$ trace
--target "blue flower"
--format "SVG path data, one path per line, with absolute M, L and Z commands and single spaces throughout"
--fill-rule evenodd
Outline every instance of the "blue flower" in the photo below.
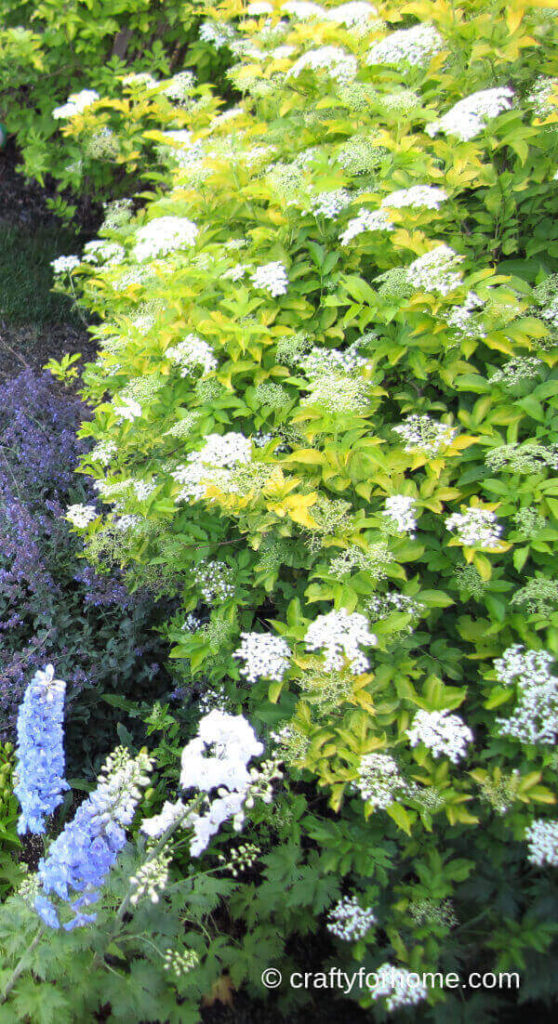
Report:
M 55 679 L 53 665 L 49 665 L 43 670 L 37 672 L 27 687 L 18 715 L 17 727 L 18 743 L 16 748 L 17 768 L 17 783 L 13 789 L 19 800 L 22 812 L 18 821 L 19 834 L 29 831 L 36 834 L 45 832 L 45 820 L 63 800 L 62 793 L 69 788 L 64 778 L 65 761 L 63 743 L 63 726 L 65 682 Z
M 61 926 L 55 909 L 51 902 L 43 896 L 37 895 L 34 905 L 36 911 L 46 925 L 52 928 L 58 928 Z
M 77 915 L 63 926 L 68 931 L 96 920 L 96 915 L 81 914 L 81 909 L 97 901 L 100 888 L 126 842 L 126 833 L 123 827 L 131 823 L 143 787 L 150 782 L 146 772 L 151 768 L 151 759 L 142 752 L 133 760 L 124 748 L 119 748 L 107 761 L 99 778 L 97 788 L 79 807 L 73 819 L 51 845 L 47 856 L 38 863 L 38 876 L 42 890 L 35 903 L 35 909 L 49 927 L 59 927 L 58 923 L 49 923 L 57 917 L 53 906 L 43 895 L 57 894 Z

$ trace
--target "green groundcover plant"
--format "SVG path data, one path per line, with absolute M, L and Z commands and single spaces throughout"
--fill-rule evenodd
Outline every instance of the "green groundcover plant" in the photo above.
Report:
M 66 144 L 83 150 L 93 133 L 114 138 L 125 169 L 152 179 L 152 191 L 109 205 L 99 239 L 54 264 L 58 282 L 98 318 L 99 357 L 84 371 L 84 394 L 96 413 L 81 431 L 96 442 L 83 463 L 108 511 L 84 503 L 68 511 L 94 566 L 125 565 L 132 583 L 183 592 L 182 607 L 164 629 L 185 696 L 210 711 L 247 717 L 270 758 L 265 797 L 246 809 L 243 838 L 259 848 L 258 858 L 200 919 L 190 948 L 218 963 L 228 985 L 263 996 L 259 973 L 269 965 L 297 971 L 312 945 L 345 971 L 362 964 L 385 982 L 349 993 L 378 1021 L 397 1011 L 427 1021 L 500 1020 L 507 1000 L 556 999 L 558 823 L 554 806 L 558 771 L 558 546 L 558 75 L 556 5 L 489 2 L 319 5 L 298 0 L 229 2 L 207 10 L 198 34 L 204 46 L 231 55 L 227 78 L 238 98 L 228 108 L 213 88 L 183 76 L 181 103 L 169 101 L 169 79 L 141 73 L 122 80 L 122 97 L 106 91 L 81 110 L 66 110 L 61 132 Z M 409 971 L 520 971 L 520 994 L 410 985 Z M 168 707 L 159 707 L 147 730 L 161 732 L 165 755 L 150 799 L 160 812 L 175 780 L 172 756 L 184 741 Z M 142 961 L 116 953 L 110 969 L 132 978 Z M 229 848 L 226 823 L 220 837 L 196 855 Z M 309 998 L 308 991 L 280 992 L 284 1006 Z M 172 896 L 161 893 L 157 913 L 163 918 Z M 188 856 L 174 865 L 187 876 Z

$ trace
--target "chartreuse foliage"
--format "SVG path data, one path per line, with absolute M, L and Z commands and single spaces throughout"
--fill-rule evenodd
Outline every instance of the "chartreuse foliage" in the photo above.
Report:
M 262 966 L 301 969 L 292 955 L 296 938 L 319 934 L 338 966 L 395 964 L 408 970 L 521 970 L 523 999 L 555 997 L 557 843 L 554 805 L 557 780 L 558 690 L 553 657 L 558 654 L 558 455 L 558 74 L 556 4 L 471 0 L 379 5 L 378 13 L 275 2 L 245 7 L 235 0 L 210 10 L 202 34 L 237 55 L 228 77 L 242 98 L 228 111 L 208 85 L 192 86 L 180 107 L 168 100 L 168 81 L 133 80 L 116 99 L 108 88 L 94 105 L 64 122 L 64 146 L 83 152 L 92 133 L 112 132 L 124 172 L 151 176 L 157 190 L 142 196 L 146 207 L 134 217 L 131 203 L 112 207 L 94 248 L 71 277 L 84 306 L 98 317 L 99 358 L 85 370 L 85 393 L 96 415 L 82 430 L 97 442 L 81 467 L 99 478 L 99 493 L 114 510 L 85 513 L 87 545 L 94 563 L 122 563 L 137 586 L 157 580 L 172 593 L 183 591 L 183 609 L 166 628 L 177 670 L 211 702 L 242 711 L 288 766 L 275 803 L 253 817 L 252 836 L 264 850 L 256 873 L 225 895 L 239 940 L 228 944 L 211 922 L 212 949 L 234 985 L 256 984 Z M 378 923 L 347 941 L 325 931 L 327 913 L 341 895 L 355 895 Z M 414 1019 L 466 1021 L 473 1007 L 460 992 L 429 991 Z M 478 1019 L 497 1019 L 505 993 L 474 993 Z M 126 966 L 131 998 L 136 970 L 155 992 L 157 970 L 138 958 Z M 353 989 L 374 1019 L 383 1019 L 384 1003 Z M 348 622 L 348 648 L 328 650 Z M 204 991 L 202 966 L 187 977 Z M 168 904 L 152 928 L 166 928 Z M 536 818 L 539 840 L 525 833 Z M 156 798 L 166 797 L 163 771 Z
M 15 136 L 22 153 L 22 165 L 26 174 L 42 182 L 46 174 L 54 175 L 60 185 L 99 199 L 111 191 L 117 194 L 130 180 L 124 171 L 134 172 L 134 146 L 127 144 L 122 152 L 112 138 L 92 133 L 86 145 L 60 144 L 60 121 L 51 115 L 70 97 L 83 91 L 85 74 L 88 89 L 117 97 L 126 105 L 126 94 L 122 97 L 122 79 L 133 65 L 135 71 L 171 75 L 175 69 L 182 69 L 189 43 L 194 41 L 199 20 L 197 4 L 166 0 L 65 0 L 62 9 L 58 0 L 46 0 L 36 3 L 1 0 L 0 9 L 0 63 L 2 83 L 0 87 L 0 118 Z M 222 57 L 202 43 L 191 53 L 200 76 L 217 80 L 224 63 Z M 59 199 L 53 203 L 56 212 L 72 214 L 72 208 Z

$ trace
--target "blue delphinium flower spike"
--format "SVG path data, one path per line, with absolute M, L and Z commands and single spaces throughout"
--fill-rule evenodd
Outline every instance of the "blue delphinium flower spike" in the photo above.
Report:
M 82 908 L 94 903 L 99 897 L 100 888 L 126 842 L 125 826 L 131 824 L 141 793 L 141 788 L 149 783 L 151 759 L 143 752 L 132 758 L 124 748 L 118 748 L 107 760 L 100 775 L 97 788 L 79 807 L 73 819 L 51 845 L 47 856 L 39 861 L 38 870 L 41 892 L 35 902 L 35 910 L 49 927 L 60 927 L 55 906 L 45 897 L 52 893 L 68 904 L 77 915 L 63 926 L 67 931 L 94 921 L 97 915 L 82 914 Z
M 66 682 L 55 679 L 53 665 L 47 665 L 45 669 L 36 673 L 27 687 L 23 701 L 19 709 L 17 724 L 18 743 L 16 749 L 17 769 L 17 782 L 14 789 L 22 808 L 17 827 L 20 834 L 29 831 L 36 834 L 45 833 L 45 820 L 63 800 L 62 793 L 69 788 L 64 778 L 65 760 L 63 744 L 63 722 Z

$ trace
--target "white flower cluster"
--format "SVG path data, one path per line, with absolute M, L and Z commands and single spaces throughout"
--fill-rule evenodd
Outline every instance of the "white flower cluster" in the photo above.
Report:
M 187 820 L 188 826 L 193 828 L 193 836 L 190 845 L 191 856 L 198 856 L 207 846 L 211 838 L 225 821 L 232 819 L 234 827 L 239 830 L 244 819 L 244 803 L 254 780 L 247 768 L 248 760 L 263 753 L 263 745 L 258 741 L 250 724 L 241 716 L 236 716 L 214 709 L 200 721 L 197 736 L 182 751 L 180 784 L 186 789 L 194 787 L 207 793 L 216 788 L 217 794 L 205 814 L 191 813 Z
M 119 265 L 125 257 L 125 251 L 123 247 L 117 243 L 104 239 L 96 239 L 89 242 L 84 246 L 83 253 L 83 261 L 95 264 L 103 263 L 109 266 Z
M 429 456 L 435 456 L 444 447 L 448 446 L 457 434 L 457 430 L 447 425 L 433 420 L 427 415 L 412 414 L 403 423 L 392 428 L 395 433 L 399 434 L 405 443 L 404 450 L 408 452 L 418 450 Z
M 132 485 L 138 501 L 145 501 L 153 494 L 157 487 L 156 481 L 150 481 L 138 479 L 139 480 L 132 480 Z
M 309 385 L 309 395 L 302 399 L 301 406 L 311 405 L 321 409 L 327 408 L 329 413 L 365 414 L 369 407 L 369 399 L 368 395 L 369 383 L 361 378 L 342 377 L 334 372 L 321 375 Z
M 121 533 L 134 529 L 139 526 L 140 523 L 145 522 L 140 516 L 134 515 L 125 515 L 112 520 L 112 526 Z
M 217 368 L 217 360 L 211 348 L 206 341 L 191 333 L 176 345 L 168 348 L 164 356 L 180 367 L 180 376 L 185 377 L 195 368 L 201 368 L 204 375 L 209 373 Z
M 254 768 L 249 769 L 250 783 L 245 792 L 244 808 L 249 809 L 253 807 L 256 800 L 260 799 L 269 804 L 272 800 L 273 796 L 273 781 L 283 777 L 283 772 L 280 766 L 283 763 L 281 758 L 276 757 L 262 762 L 258 768 Z
M 262 743 L 258 741 L 252 728 L 243 716 L 235 716 L 215 709 L 200 720 L 197 736 L 187 744 L 182 753 L 180 784 L 185 789 L 196 788 L 206 793 L 225 784 L 230 789 L 244 789 L 250 784 L 251 780 L 247 767 L 248 762 L 252 757 L 261 755 L 264 749 Z
M 122 86 L 127 87 L 143 89 L 149 89 L 157 87 L 159 83 L 152 75 L 147 72 L 132 72 L 122 77 Z
M 78 504 L 68 505 L 65 518 L 73 525 L 79 528 L 84 528 L 97 517 L 98 513 L 93 505 Z
M 276 151 L 274 147 L 261 145 L 252 147 L 243 150 L 242 154 L 239 158 L 246 167 L 253 171 L 263 169 L 276 155 Z
M 484 337 L 486 333 L 484 326 L 475 319 L 475 315 L 485 304 L 474 291 L 469 291 L 463 304 L 454 306 L 446 318 L 446 324 L 464 338 L 477 338 Z
M 29 876 L 25 877 L 18 887 L 15 891 L 15 895 L 22 900 L 31 908 L 33 908 L 37 897 L 41 891 L 41 884 L 37 872 Z
M 345 189 L 338 189 L 320 193 L 311 200 L 310 206 L 312 213 L 316 216 L 322 216 L 326 219 L 330 220 L 334 220 L 342 210 L 348 206 L 351 201 L 351 194 Z
M 139 262 L 169 253 L 174 250 L 194 245 L 198 234 L 198 227 L 188 218 L 172 216 L 164 216 L 154 219 L 136 231 L 136 243 L 132 251 L 132 256 Z
M 106 125 L 98 131 L 91 134 L 85 146 L 85 152 L 87 156 L 93 159 L 106 160 L 113 160 L 119 155 L 119 140 L 117 134 Z
M 188 93 L 195 87 L 195 75 L 190 71 L 182 71 L 173 76 L 168 82 L 163 90 L 164 95 L 178 103 L 184 103 Z
M 186 615 L 183 623 L 180 628 L 187 631 L 192 633 L 196 631 L 201 628 L 202 624 L 202 620 L 197 616 L 191 612 Z
M 142 416 L 142 409 L 140 404 L 135 400 L 124 395 L 119 397 L 115 396 L 115 402 L 119 401 L 123 404 L 113 406 L 114 412 L 120 422 L 129 421 L 133 421 L 134 419 Z
M 378 143 L 379 138 L 373 131 L 357 135 L 353 135 L 350 140 L 342 144 L 336 152 L 336 162 L 350 175 L 358 176 L 370 173 L 377 170 L 388 151 Z
M 100 99 L 99 93 L 94 90 L 85 89 L 77 93 L 71 94 L 65 104 L 52 110 L 52 117 L 55 119 L 61 119 L 70 118 L 82 112 Z
M 551 327 L 558 330 L 558 296 L 555 296 L 546 308 L 540 310 L 539 315 L 540 317 L 550 323 Z M 558 170 L 553 179 L 554 180 L 558 180 Z M 75 257 L 68 257 L 69 259 L 73 259 Z
M 416 526 L 416 520 L 415 516 L 416 508 L 416 500 L 412 497 L 401 495 L 394 495 L 386 498 L 385 505 L 385 510 L 381 513 L 387 520 L 387 525 L 399 533 L 407 533 L 413 537 Z
M 363 800 L 376 809 L 384 809 L 392 804 L 398 792 L 402 792 L 407 788 L 407 784 L 400 774 L 397 762 L 388 754 L 376 752 L 372 752 L 361 757 L 359 768 L 359 775 L 355 785 L 359 791 Z
M 123 291 L 132 286 L 140 284 L 144 284 L 149 275 L 146 271 L 142 271 L 139 267 L 119 273 L 119 277 L 113 277 L 111 284 L 112 288 L 116 291 Z
M 372 47 L 367 56 L 367 64 L 372 65 L 379 64 L 408 65 L 418 67 L 426 67 L 434 55 L 444 48 L 444 40 L 432 25 L 420 24 L 408 29 L 398 30 L 390 34 Z
M 199 27 L 199 38 L 203 41 L 211 44 L 217 49 L 229 46 L 235 40 L 236 36 L 235 32 L 232 26 L 224 22 L 206 21 Z
M 61 256 L 54 259 L 51 263 L 52 268 L 55 275 L 59 275 L 69 273 L 81 264 L 81 261 L 79 257 L 75 255 L 71 255 L 67 256 Z
M 378 12 L 374 6 L 364 0 L 348 0 L 350 1 L 324 11 L 324 18 L 336 24 L 340 24 L 344 25 L 348 28 L 355 26 L 362 27 L 366 26 L 368 20 L 376 16 Z
M 456 763 L 467 754 L 467 744 L 473 740 L 473 734 L 469 728 L 458 715 L 451 714 L 446 710 L 429 712 L 424 710 L 419 710 L 414 717 L 412 725 L 406 732 L 412 747 L 422 743 L 431 751 L 434 757 L 447 756 L 452 762 Z
M 280 761 L 289 764 L 294 765 L 305 760 L 309 748 L 310 740 L 295 723 L 290 722 L 285 724 L 278 730 L 270 733 L 270 738 L 276 746 L 276 754 Z
M 527 102 L 532 106 L 535 113 L 539 118 L 545 118 L 556 111 L 556 104 L 548 101 L 558 96 L 558 79 L 553 77 L 539 76 L 527 98 Z
M 381 112 L 390 117 L 396 118 L 407 115 L 421 107 L 421 99 L 416 93 L 407 88 L 398 88 L 394 92 L 377 94 L 374 99 Z
M 426 611 L 426 605 L 418 601 L 413 597 L 396 591 L 389 591 L 382 594 L 377 593 L 370 596 L 366 603 L 366 609 L 369 616 L 372 620 L 381 620 L 396 612 L 410 615 L 416 619 Z
M 129 880 L 133 891 L 130 897 L 130 903 L 135 907 L 143 896 L 147 896 L 153 904 L 158 903 L 160 899 L 160 894 L 166 887 L 169 877 L 169 868 L 172 858 L 170 850 L 163 848 L 157 856 L 147 860 Z
M 438 925 L 448 929 L 455 927 L 458 923 L 458 919 L 455 913 L 453 904 L 451 900 L 447 899 L 439 901 L 429 897 L 411 899 L 406 911 L 417 925 Z
M 461 274 L 455 271 L 457 264 L 463 261 L 464 257 L 458 254 L 447 245 L 442 244 L 412 262 L 407 269 L 407 278 L 410 284 L 421 291 L 434 292 L 444 296 L 459 287 L 461 283 Z
M 333 46 L 324 46 L 317 49 L 308 51 L 298 58 L 287 73 L 286 78 L 296 78 L 303 72 L 307 70 L 318 71 L 323 71 L 330 77 L 342 84 L 346 84 L 354 79 L 358 71 L 358 62 L 356 57 L 339 47 Z
M 494 512 L 489 510 L 472 507 L 461 513 L 453 513 L 446 521 L 446 529 L 456 534 L 456 539 L 462 544 L 467 547 L 490 551 L 498 548 L 501 540 L 502 526 L 498 524 Z
M 558 867 L 558 821 L 550 821 L 542 819 L 535 819 L 530 826 L 526 829 L 525 836 L 529 844 L 528 859 L 530 863 L 539 866 L 549 865 Z
M 101 463 L 101 465 L 106 466 L 109 464 L 112 458 L 116 453 L 118 449 L 116 443 L 107 439 L 97 443 L 89 454 L 89 457 L 92 461 Z
M 226 484 L 229 470 L 236 465 L 249 463 L 251 459 L 251 441 L 239 433 L 229 432 L 223 435 L 211 434 L 206 436 L 204 448 L 188 455 L 188 464 L 180 467 L 170 474 L 183 487 L 175 499 L 176 503 L 183 500 L 199 500 L 204 497 L 208 483 Z
M 394 230 L 394 226 L 385 210 L 369 211 L 361 208 L 356 217 L 349 221 L 344 231 L 339 237 L 341 245 L 345 246 L 354 238 L 360 234 L 367 231 L 390 231 Z
M 443 189 L 438 187 L 417 185 L 408 188 L 395 191 L 391 193 L 382 200 L 381 204 L 381 208 L 390 208 L 397 209 L 409 207 L 413 208 L 424 207 L 431 209 L 437 210 L 440 206 L 448 197 L 447 192 Z
M 231 280 L 235 282 L 242 279 L 252 268 L 251 264 L 237 263 L 222 274 L 222 278 L 225 280 Z
M 195 412 L 186 413 L 186 414 L 169 428 L 167 431 L 165 431 L 163 436 L 169 436 L 183 438 L 187 437 L 192 431 L 200 417 L 200 413 Z
M 511 109 L 514 95 L 513 90 L 508 87 L 499 87 L 474 93 L 460 101 L 443 116 L 425 127 L 426 133 L 432 137 L 440 132 L 457 137 L 462 141 L 468 141 L 478 136 L 486 128 L 486 122 L 500 115 L 503 111 Z
M 206 436 L 204 446 L 199 452 L 195 452 L 189 457 L 194 461 L 217 467 L 231 467 L 241 463 L 248 463 L 251 459 L 251 441 L 242 434 L 234 432 L 229 432 L 225 434 L 210 434 Z
M 142 751 L 132 759 L 127 748 L 119 747 L 107 758 L 99 776 L 98 786 L 88 799 L 106 822 L 109 807 L 110 809 L 109 817 L 123 824 L 131 824 L 135 813 L 137 804 L 142 795 L 141 788 L 149 785 L 151 779 L 147 773 L 153 768 L 153 758 Z
M 519 356 L 508 360 L 507 363 L 493 374 L 490 379 L 490 384 L 498 383 L 505 388 L 514 388 L 524 382 L 529 381 L 537 377 L 544 368 L 544 363 L 536 357 Z
M 369 660 L 360 649 L 360 645 L 371 646 L 376 645 L 377 637 L 370 632 L 368 622 L 365 616 L 359 613 L 349 613 L 346 609 L 342 608 L 320 616 L 309 626 L 305 636 L 306 648 L 311 651 L 325 651 L 324 668 L 327 672 L 344 668 L 344 658 L 349 659 L 351 670 L 356 674 L 361 674 L 369 669 Z
M 365 0 L 353 0 L 335 7 L 325 9 L 319 5 L 308 0 L 287 0 L 280 10 L 299 20 L 305 20 L 313 18 L 325 21 L 330 21 L 336 24 L 342 24 L 348 27 L 364 24 L 371 18 L 377 15 L 377 9 Z
M 251 276 L 252 281 L 255 287 L 267 290 L 274 297 L 287 293 L 289 281 L 286 269 L 283 263 L 279 261 L 273 261 L 257 268 Z
M 319 5 L 308 0 L 288 0 L 281 6 L 281 11 L 299 20 L 304 20 L 312 18 L 325 18 L 325 10 Z
M 387 1009 L 391 1012 L 406 1007 L 415 1005 L 426 999 L 428 994 L 427 988 L 420 976 L 403 968 L 398 968 L 387 962 L 374 970 L 375 981 L 374 985 L 368 987 L 372 1000 L 385 999 Z
M 243 632 L 241 636 L 241 646 L 233 653 L 233 657 L 243 660 L 246 664 L 239 671 L 249 682 L 254 683 L 261 678 L 266 678 L 281 682 L 290 665 L 291 653 L 288 643 L 281 637 L 270 634 Z
M 368 359 L 358 353 L 358 343 L 354 343 L 345 350 L 333 349 L 327 349 L 315 346 L 308 353 L 301 356 L 296 360 L 307 376 L 311 380 L 325 376 L 329 376 L 335 372 L 342 374 L 351 374 L 368 365 Z
M 553 655 L 544 650 L 524 650 L 522 645 L 517 644 L 505 650 L 500 659 L 495 659 L 494 666 L 498 680 L 505 685 L 516 685 L 518 702 L 511 717 L 507 719 L 496 719 L 500 735 L 513 737 L 523 743 L 556 745 L 558 735 L 558 678 L 550 673 L 555 661 Z
M 495 470 L 522 473 L 539 473 L 548 467 L 558 471 L 558 446 L 555 442 L 549 446 L 538 444 L 533 440 L 520 444 L 516 442 L 505 445 L 500 445 L 488 452 L 485 458 L 486 465 Z
M 234 577 L 232 569 L 223 562 L 215 561 L 210 563 L 202 561 L 192 568 L 192 577 L 204 601 L 208 605 L 215 601 L 224 601 L 235 593 L 235 589 L 233 581 Z
M 207 172 L 203 165 L 208 153 L 200 140 L 192 141 L 192 132 L 185 130 L 171 130 L 162 132 L 165 142 L 159 151 L 161 158 L 167 160 L 172 159 L 179 167 L 189 171 L 190 178 L 197 174 L 201 181 Z
M 289 57 L 296 53 L 296 47 L 289 45 L 283 45 L 275 48 L 269 52 L 269 56 L 276 60 L 281 60 Z
M 174 826 L 180 819 L 184 819 L 184 825 L 187 808 L 183 801 L 178 800 L 174 804 L 166 800 L 160 814 L 144 819 L 140 827 L 141 831 L 152 839 L 160 838 L 166 831 Z
M 327 931 L 344 941 L 355 942 L 364 937 L 369 930 L 376 922 L 376 917 L 371 908 L 361 908 L 357 896 L 343 896 L 328 914 Z

